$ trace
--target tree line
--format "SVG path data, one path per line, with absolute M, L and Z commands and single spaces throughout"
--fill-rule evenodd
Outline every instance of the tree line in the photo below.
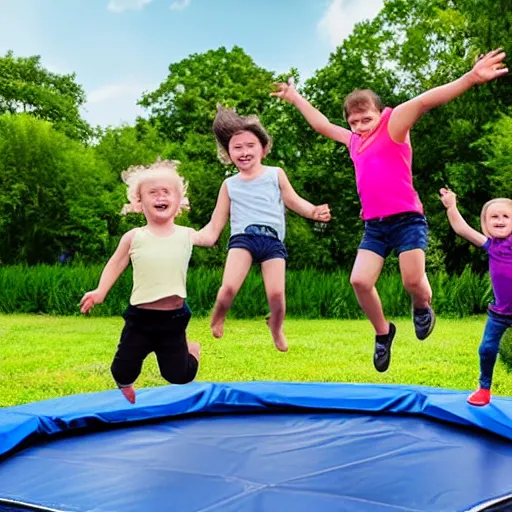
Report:
M 271 97 L 272 84 L 292 76 L 300 84 L 300 72 L 294 68 L 281 75 L 258 66 L 241 47 L 210 50 L 170 64 L 168 76 L 157 89 L 142 96 L 138 102 L 148 114 L 131 125 L 105 128 L 90 127 L 79 114 L 87 96 L 74 75 L 58 75 L 42 67 L 39 57 L 17 57 L 11 52 L 0 58 L 0 263 L 54 263 L 63 252 L 84 263 L 98 263 L 108 258 L 122 233 L 143 221 L 137 216 L 122 217 L 119 213 L 125 200 L 125 188 L 120 179 L 120 171 L 131 165 L 149 163 L 159 157 L 182 161 L 180 171 L 188 180 L 191 209 L 178 222 L 201 228 L 210 218 L 221 182 L 233 170 L 219 163 L 211 128 L 218 102 L 244 115 L 257 114 L 273 138 L 273 148 L 266 163 L 283 167 L 297 191 L 313 203 L 329 202 L 334 219 L 325 228 L 288 213 L 287 244 L 290 268 L 333 269 L 351 267 L 362 232 L 353 166 L 345 147 L 314 132 L 295 109 Z M 499 46 L 511 51 L 512 6 L 508 0 L 387 0 L 381 12 L 372 20 L 357 24 L 352 34 L 330 55 L 328 63 L 300 86 L 301 92 L 334 123 L 343 125 L 342 99 L 355 88 L 369 87 L 377 92 L 388 106 L 394 106 L 431 87 L 453 80 L 470 69 L 477 56 Z M 492 196 L 512 197 L 512 81 L 509 77 L 475 88 L 451 103 L 426 114 L 412 131 L 414 182 L 426 209 L 431 234 L 428 268 L 458 273 L 468 265 L 478 272 L 486 269 L 485 256 L 452 234 L 437 192 L 446 185 L 458 193 L 461 210 L 471 224 L 477 227 L 481 206 Z M 216 249 L 196 250 L 192 265 L 221 266 L 224 260 L 229 229 L 225 230 Z

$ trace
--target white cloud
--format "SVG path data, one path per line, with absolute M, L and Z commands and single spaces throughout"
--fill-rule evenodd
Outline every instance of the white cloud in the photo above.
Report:
M 107 84 L 99 87 L 87 93 L 87 101 L 83 108 L 83 117 L 93 126 L 99 125 L 104 126 L 112 125 L 117 126 L 123 123 L 133 123 L 137 116 L 143 116 L 145 111 L 140 107 L 136 103 L 141 97 L 145 91 L 149 91 L 155 89 L 157 85 L 142 82 L 132 78 L 130 78 L 122 82 Z
M 139 10 L 143 8 L 147 4 L 153 0 L 109 0 L 108 4 L 107 9 L 114 12 L 122 12 L 126 10 Z
M 383 7 L 385 0 L 331 0 L 323 16 L 319 22 L 317 28 L 321 35 L 329 41 L 333 48 L 341 44 L 344 39 L 351 33 L 356 23 L 368 19 L 374 18 Z
M 191 0 L 176 0 L 171 4 L 170 9 L 173 10 L 182 10 L 186 8 L 190 3 Z

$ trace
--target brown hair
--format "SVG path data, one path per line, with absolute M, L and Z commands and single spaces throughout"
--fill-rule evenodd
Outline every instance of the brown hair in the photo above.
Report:
M 346 122 L 350 114 L 354 112 L 361 112 L 370 107 L 374 107 L 380 112 L 384 110 L 384 105 L 380 97 L 371 89 L 356 89 L 345 98 L 343 107 L 344 109 L 344 118 Z
M 213 125 L 213 131 L 217 144 L 219 158 L 223 164 L 232 164 L 231 160 L 229 156 L 229 142 L 234 135 L 244 131 L 250 132 L 256 136 L 260 142 L 266 154 L 270 151 L 272 143 L 271 139 L 257 116 L 240 116 L 232 109 L 227 109 L 219 105 L 217 108 L 217 113 Z
M 488 208 L 493 204 L 502 203 L 508 205 L 512 210 L 512 200 L 507 198 L 495 198 L 485 203 L 482 209 L 480 218 L 481 222 L 481 229 L 485 236 L 489 237 L 490 235 L 487 229 L 486 222 L 486 217 Z

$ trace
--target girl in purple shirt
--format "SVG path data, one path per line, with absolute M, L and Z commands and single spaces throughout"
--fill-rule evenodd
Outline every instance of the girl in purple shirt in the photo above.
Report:
M 463 218 L 457 208 L 456 201 L 456 196 L 451 190 L 441 189 L 441 200 L 446 208 L 449 221 L 455 232 L 475 245 L 486 250 L 489 256 L 489 269 L 495 300 L 489 305 L 488 317 L 482 341 L 479 349 L 480 363 L 480 370 L 479 389 L 469 396 L 468 401 L 471 405 L 483 406 L 490 402 L 491 395 L 490 391 L 493 372 L 499 349 L 500 342 L 507 328 L 512 327 L 512 200 L 504 198 L 493 199 L 484 205 L 481 215 L 481 226 L 483 234 L 470 227 Z

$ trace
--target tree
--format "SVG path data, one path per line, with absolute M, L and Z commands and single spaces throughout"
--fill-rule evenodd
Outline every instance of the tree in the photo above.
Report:
M 111 196 L 115 184 L 111 179 L 107 165 L 96 156 L 93 150 L 55 130 L 49 122 L 35 119 L 27 114 L 5 114 L 0 117 L 0 240 L 0 259 L 4 264 L 21 263 L 53 263 L 64 249 L 71 249 L 90 261 L 101 259 L 111 252 L 111 242 L 105 217 L 115 209 L 119 211 L 120 205 L 114 205 Z
M 61 75 L 49 71 L 42 66 L 39 56 L 25 57 L 17 57 L 10 51 L 4 57 L 0 57 L 0 113 L 15 113 L 24 112 L 40 119 L 52 122 L 57 129 L 72 138 L 86 140 L 90 134 L 90 126 L 80 117 L 79 108 L 85 103 L 85 94 L 81 86 L 76 83 L 75 74 Z
M 240 48 L 235 46 L 231 51 L 221 48 L 193 55 L 169 66 L 169 75 L 156 91 L 144 95 L 138 104 L 149 109 L 151 119 L 157 119 L 161 130 L 167 139 L 175 142 L 185 140 L 188 133 L 211 134 L 211 128 L 218 102 L 227 107 L 235 107 L 240 114 L 259 113 L 270 100 L 269 94 L 274 77 L 273 73 L 257 66 L 252 59 Z

